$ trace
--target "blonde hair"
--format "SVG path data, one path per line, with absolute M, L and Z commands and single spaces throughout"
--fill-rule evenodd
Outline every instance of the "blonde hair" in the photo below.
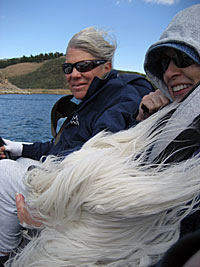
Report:
M 68 44 L 67 50 L 66 53 L 68 52 L 69 48 L 75 48 L 86 51 L 87 52 L 93 55 L 95 58 L 109 61 L 113 64 L 113 59 L 116 48 L 116 40 L 112 36 L 108 34 L 108 32 L 102 29 L 98 29 L 94 27 L 88 27 L 77 33 L 72 37 Z

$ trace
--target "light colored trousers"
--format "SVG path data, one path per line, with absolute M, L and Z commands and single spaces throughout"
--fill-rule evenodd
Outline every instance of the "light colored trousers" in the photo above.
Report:
M 15 161 L 14 160 L 6 159 L 0 160 L 0 251 L 5 253 L 10 252 L 18 247 L 22 239 L 22 231 L 23 229 L 19 222 L 17 214 L 17 210 L 16 206 L 15 197 L 16 192 L 25 195 L 25 187 L 23 181 L 25 174 L 29 166 L 34 165 L 38 166 L 40 163 L 34 160 L 26 158 L 20 158 Z M 4 254 L 0 253 L 0 255 L 1 256 Z

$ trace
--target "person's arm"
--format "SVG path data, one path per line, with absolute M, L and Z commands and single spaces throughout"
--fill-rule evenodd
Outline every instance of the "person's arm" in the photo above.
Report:
M 33 143 L 21 142 L 17 142 L 9 140 L 2 138 L 3 142 L 4 140 L 4 145 L 0 146 L 0 159 L 4 159 L 7 158 L 5 152 L 9 152 L 10 156 L 9 158 L 14 159 L 21 156 L 29 158 L 36 160 L 40 160 L 40 159 L 42 156 L 47 154 L 47 153 L 53 145 L 53 142 L 43 142 L 45 143 L 39 142 Z
M 158 89 L 156 91 L 144 96 L 140 104 L 138 114 L 136 119 L 137 121 L 141 121 L 145 119 L 151 115 L 156 112 L 162 107 L 170 103 L 169 99 L 163 95 L 161 91 Z
M 4 159 L 7 158 L 5 154 L 5 152 L 9 152 L 10 158 L 12 159 L 16 159 L 17 157 L 21 157 L 21 156 L 33 159 L 38 160 L 49 151 L 53 144 L 52 142 L 44 142 L 46 143 L 39 142 L 33 143 L 21 142 L 17 142 L 2 138 L 4 145 L 2 146 L 0 146 L 0 159 Z
M 22 155 L 23 144 L 22 142 L 18 142 L 7 140 L 9 139 L 0 138 L 1 145 L 0 148 L 0 159 L 12 158 L 19 157 Z
M 30 159 L 40 160 L 40 159 L 43 155 L 47 155 L 48 152 L 54 144 L 52 143 L 54 142 L 43 142 L 45 143 L 40 142 L 36 142 L 32 144 L 23 144 L 22 156 L 25 157 L 32 158 Z

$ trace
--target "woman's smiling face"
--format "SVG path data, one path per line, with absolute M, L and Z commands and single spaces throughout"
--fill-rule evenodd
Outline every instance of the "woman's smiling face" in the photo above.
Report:
M 163 75 L 163 79 L 166 85 L 168 86 L 169 92 L 173 100 L 180 101 L 184 98 L 184 96 L 188 94 L 199 81 L 200 83 L 200 65 L 199 65 L 195 63 L 189 66 L 184 68 L 180 68 L 175 65 L 172 60 L 171 60 L 167 69 L 164 73 Z M 165 54 L 172 57 L 176 53 L 176 49 L 170 48 L 166 50 Z
M 72 73 L 68 74 L 65 74 L 69 87 L 70 90 L 74 96 L 78 99 L 83 99 L 87 93 L 89 87 L 95 76 L 101 78 L 107 73 L 111 70 L 111 62 L 107 62 L 103 64 L 98 66 L 91 70 L 86 72 L 79 72 L 74 66 Z M 95 59 L 93 55 L 85 51 L 79 49 L 73 48 L 69 48 L 66 57 L 66 63 L 71 63 L 73 64 L 80 61 L 89 60 L 93 60 Z

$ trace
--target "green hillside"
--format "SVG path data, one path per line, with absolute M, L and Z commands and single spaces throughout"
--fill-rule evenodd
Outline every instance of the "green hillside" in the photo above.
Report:
M 58 58 L 45 61 L 42 65 L 35 70 L 26 74 L 14 76 L 9 76 L 7 77 L 9 81 L 9 82 L 22 89 L 67 89 L 67 84 L 64 73 L 62 72 L 62 68 L 61 66 L 63 62 L 64 64 L 65 58 L 64 56 Z M 126 73 L 134 73 L 139 74 L 141 73 L 135 72 L 125 71 L 119 70 L 119 74 Z M 17 64 L 13 67 L 17 68 L 20 68 L 20 64 Z M 18 70 L 18 73 L 20 73 L 20 70 Z M 140 74 L 143 75 L 145 74 Z
M 8 80 L 13 84 L 20 88 L 25 89 L 31 88 L 52 89 L 62 88 L 63 89 L 67 88 L 67 84 L 66 82 L 65 75 L 63 74 L 61 66 L 65 59 L 64 57 L 59 57 L 61 58 L 58 58 L 46 61 L 43 65 L 32 72 L 24 75 L 20 75 L 12 77 L 8 77 Z

